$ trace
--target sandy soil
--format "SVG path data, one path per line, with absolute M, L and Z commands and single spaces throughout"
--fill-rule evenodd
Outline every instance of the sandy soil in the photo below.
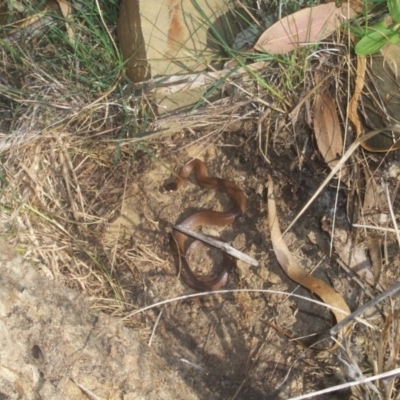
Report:
M 285 276 L 276 260 L 270 245 L 265 197 L 266 174 L 271 173 L 274 179 L 282 228 L 286 227 L 323 180 L 326 171 L 323 164 L 306 156 L 304 164 L 300 168 L 294 141 L 290 133 L 282 132 L 269 155 L 269 165 L 256 146 L 256 142 L 250 129 L 226 133 L 210 141 L 200 141 L 198 145 L 184 146 L 195 138 L 187 136 L 175 137 L 173 143 L 180 143 L 179 148 L 167 140 L 158 144 L 159 152 L 157 160 L 142 159 L 131 183 L 126 190 L 123 211 L 109 226 L 102 239 L 110 254 L 116 247 L 120 258 L 130 259 L 129 267 L 118 269 L 119 280 L 130 294 L 132 303 L 140 307 L 193 292 L 178 279 L 168 242 L 171 226 L 199 208 L 226 210 L 231 206 L 224 194 L 200 188 L 192 177 L 178 193 L 164 193 L 163 187 L 188 159 L 198 157 L 205 161 L 211 175 L 233 180 L 242 187 L 248 198 L 248 209 L 245 215 L 231 226 L 221 230 L 215 227 L 204 228 L 203 232 L 220 237 L 259 261 L 259 267 L 254 267 L 238 262 L 225 289 L 267 289 L 290 292 L 313 298 L 312 294 L 297 285 Z M 186 299 L 147 311 L 139 316 L 146 329 L 141 331 L 149 338 L 153 330 L 152 346 L 195 390 L 202 399 L 231 398 L 262 399 L 286 398 L 290 395 L 341 383 L 346 374 L 345 368 L 329 353 L 308 350 L 285 336 L 284 332 L 295 337 L 301 337 L 328 329 L 335 321 L 326 309 L 303 300 L 294 300 L 278 294 L 237 292 L 228 294 L 211 294 L 204 297 Z M 320 228 L 322 217 L 332 219 L 336 192 L 333 184 L 314 203 L 286 237 L 287 243 L 302 265 L 316 276 L 335 287 L 353 309 L 364 300 L 363 292 L 329 255 L 330 236 Z M 345 212 L 345 190 L 339 192 L 337 218 L 348 228 Z M 199 258 L 203 267 L 193 266 L 199 273 L 204 272 L 212 257 L 218 259 L 214 252 Z M 350 396 L 342 391 L 340 399 Z

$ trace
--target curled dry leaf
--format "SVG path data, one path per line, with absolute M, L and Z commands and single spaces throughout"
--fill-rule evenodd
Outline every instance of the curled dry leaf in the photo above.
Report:
M 273 192 L 274 188 L 271 176 L 268 176 L 268 219 L 273 249 L 276 256 L 281 267 L 288 277 L 297 283 L 311 291 L 321 298 L 324 303 L 332 307 L 331 311 L 335 316 L 338 323 L 342 320 L 351 312 L 344 299 L 331 287 L 321 280 L 311 276 L 299 265 L 289 250 L 286 244 L 283 240 L 276 211 L 276 205 Z M 346 328 L 346 333 L 349 331 Z
M 355 86 L 353 95 L 348 105 L 348 115 L 350 120 L 353 124 L 356 130 L 357 137 L 361 136 L 362 132 L 361 122 L 360 121 L 357 110 L 357 105 L 365 83 L 366 58 L 362 56 L 357 56 L 357 65 Z
M 254 47 L 258 51 L 266 51 L 272 54 L 281 54 L 286 53 L 295 49 L 302 45 L 318 42 L 332 34 L 342 22 L 344 18 L 348 19 L 355 16 L 356 12 L 349 7 L 348 4 L 344 4 L 340 7 L 336 7 L 336 3 L 331 3 L 323 4 L 301 10 L 280 20 L 265 31 L 259 38 Z
M 389 49 L 389 53 L 381 52 L 383 58 L 376 55 L 370 60 L 370 70 L 369 79 L 366 79 L 367 58 L 363 56 L 357 56 L 357 70 L 355 80 L 355 86 L 353 95 L 348 105 L 348 113 L 350 121 L 354 124 L 357 137 L 361 137 L 365 130 L 360 120 L 358 113 L 358 104 L 360 100 L 364 86 L 368 86 L 364 93 L 375 93 L 376 98 L 384 99 L 383 105 L 375 102 L 374 97 L 367 97 L 363 95 L 363 108 L 369 109 L 366 119 L 370 121 L 371 126 L 380 128 L 385 127 L 394 121 L 398 121 L 399 107 L 399 93 L 400 81 L 398 74 L 396 63 L 399 59 L 392 56 Z M 383 152 L 394 151 L 400 149 L 399 135 L 394 131 L 390 132 L 383 132 L 368 140 L 362 141 L 361 146 L 365 149 L 372 152 Z M 399 52 L 400 47 L 397 48 Z
M 343 143 L 339 119 L 337 113 L 335 101 L 330 93 L 322 88 L 316 96 L 313 109 L 314 119 L 314 126 L 315 136 L 318 148 L 327 165 L 332 169 L 338 164 L 338 160 L 343 151 Z M 345 175 L 343 170 L 341 174 L 342 181 Z

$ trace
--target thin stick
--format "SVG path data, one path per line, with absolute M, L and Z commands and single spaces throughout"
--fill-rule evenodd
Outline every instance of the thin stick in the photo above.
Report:
M 149 347 L 151 347 L 153 339 L 154 338 L 156 329 L 158 325 L 160 319 L 163 313 L 163 308 L 159 313 L 155 322 L 150 338 L 148 344 Z
M 177 225 L 172 228 L 185 234 L 208 244 L 225 252 L 230 255 L 247 263 L 254 266 L 258 266 L 259 265 L 258 261 L 251 257 L 237 250 L 228 244 L 211 238 L 198 232 L 192 230 L 184 227 L 180 225 Z
M 377 296 L 373 299 L 368 302 L 346 317 L 341 321 L 329 330 L 329 334 L 333 336 L 338 332 L 348 323 L 353 320 L 360 315 L 369 308 L 374 306 L 389 296 L 393 295 L 400 290 L 400 282 L 399 282 Z
M 350 382 L 335 386 L 308 394 L 290 398 L 289 400 L 295 400 L 310 399 L 311 397 L 315 397 L 322 394 L 329 393 L 340 390 L 370 382 L 381 379 L 392 377 L 400 374 L 400 368 L 398 368 L 393 370 L 380 374 L 369 377 L 355 381 Z
M 332 170 L 330 173 L 319 187 L 318 189 L 285 230 L 282 235 L 283 236 L 288 232 L 318 196 L 324 188 L 342 167 L 347 160 L 362 143 L 382 132 L 387 131 L 391 131 L 400 132 L 400 126 L 396 125 L 393 125 L 369 132 L 368 134 L 358 137 L 349 147 L 340 160 Z

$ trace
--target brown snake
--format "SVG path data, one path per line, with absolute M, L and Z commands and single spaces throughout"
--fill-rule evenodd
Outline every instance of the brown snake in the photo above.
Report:
M 211 210 L 201 210 L 192 214 L 182 221 L 179 225 L 193 230 L 198 227 L 204 225 L 226 226 L 231 224 L 246 211 L 246 197 L 242 190 L 233 182 L 225 179 L 217 178 L 208 176 L 206 165 L 200 159 L 193 159 L 184 165 L 180 171 L 175 181 L 165 186 L 166 191 L 176 191 L 182 186 L 194 168 L 197 183 L 204 188 L 217 190 L 226 193 L 232 201 L 233 205 L 230 211 L 222 212 Z M 191 288 L 200 291 L 208 291 L 217 290 L 226 284 L 228 277 L 228 273 L 231 268 L 232 259 L 224 253 L 221 271 L 216 277 L 211 277 L 199 278 L 191 269 L 187 259 L 190 252 L 198 241 L 194 241 L 191 245 L 187 246 L 188 236 L 178 231 L 174 231 L 170 242 L 177 267 L 183 281 Z

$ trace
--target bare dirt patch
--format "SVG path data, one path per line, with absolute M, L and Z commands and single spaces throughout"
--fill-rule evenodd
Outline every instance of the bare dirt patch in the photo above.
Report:
M 172 225 L 199 208 L 229 209 L 230 205 L 225 195 L 200 188 L 193 178 L 177 193 L 165 193 L 163 187 L 189 158 L 200 157 L 207 163 L 210 176 L 217 176 L 233 180 L 242 187 L 248 198 L 248 209 L 245 215 L 231 226 L 220 231 L 213 227 L 204 232 L 220 237 L 259 260 L 260 267 L 252 267 L 239 262 L 225 289 L 268 289 L 297 293 L 309 298 L 313 296 L 289 280 L 283 273 L 275 258 L 270 245 L 264 187 L 267 173 L 271 173 L 276 181 L 279 212 L 283 226 L 287 226 L 323 178 L 323 171 L 317 175 L 306 167 L 299 169 L 294 146 L 279 146 L 280 153 L 271 152 L 271 165 L 267 164 L 256 147 L 255 137 L 251 128 L 246 131 L 226 132 L 211 145 L 204 141 L 178 151 L 173 143 L 166 141 L 160 144 L 158 158 L 152 161 L 146 158 L 141 161 L 140 174 L 136 174 L 133 182 L 126 188 L 121 215 L 109 225 L 102 240 L 109 253 L 117 252 L 118 258 L 129 259 L 129 272 L 117 267 L 116 272 L 124 283 L 124 289 L 135 306 L 144 307 L 155 302 L 193 292 L 179 280 L 169 246 L 168 236 Z M 332 385 L 344 378 L 334 358 L 327 353 L 316 353 L 288 340 L 278 329 L 297 336 L 308 335 L 328 329 L 335 323 L 327 309 L 305 301 L 288 299 L 283 295 L 241 292 L 229 294 L 211 294 L 205 297 L 187 299 L 148 311 L 140 316 L 148 338 L 153 327 L 152 347 L 194 388 L 201 398 L 253 398 L 282 398 L 298 393 Z M 349 301 L 352 309 L 362 298 L 362 292 L 328 255 L 329 251 L 329 236 L 321 230 L 321 218 L 332 213 L 336 190 L 332 188 L 327 190 L 306 213 L 287 237 L 290 248 L 309 271 L 316 268 L 313 274 L 333 286 Z M 318 237 L 318 246 L 308 239 L 311 234 Z M 340 198 L 340 207 L 344 207 L 344 199 Z M 181 142 L 189 139 L 183 135 Z

